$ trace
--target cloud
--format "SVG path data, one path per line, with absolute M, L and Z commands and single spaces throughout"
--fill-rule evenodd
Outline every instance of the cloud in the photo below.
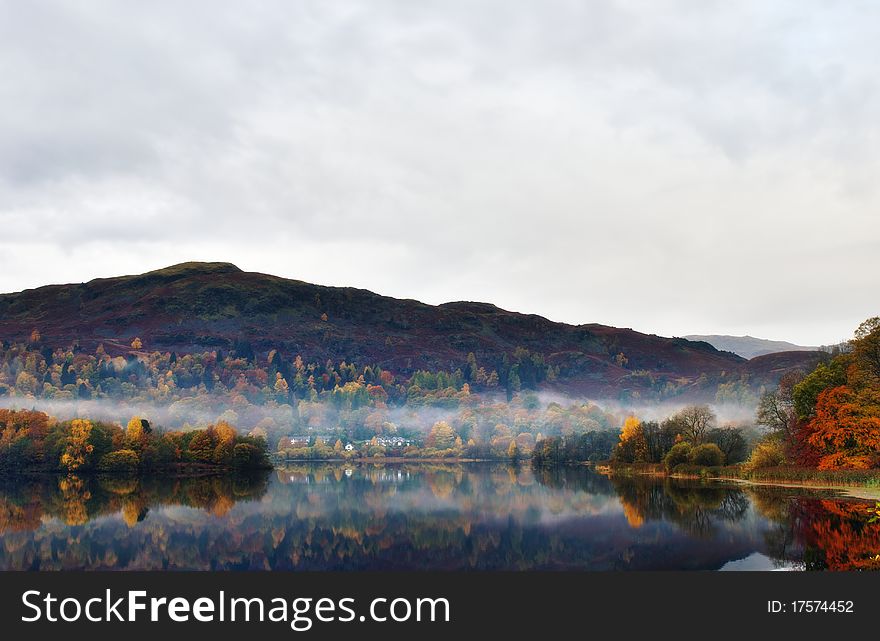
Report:
M 262 2 L 246 9 L 234 2 L 41 2 L 0 4 L 0 291 L 143 270 L 190 259 L 229 260 L 242 267 L 323 283 L 356 286 L 431 302 L 474 298 L 572 323 L 603 322 L 664 334 L 747 333 L 814 344 L 843 339 L 863 317 L 877 313 L 864 292 L 876 291 L 880 274 L 877 176 L 878 43 L 870 29 L 873 4 L 813 2 L 556 2 Z

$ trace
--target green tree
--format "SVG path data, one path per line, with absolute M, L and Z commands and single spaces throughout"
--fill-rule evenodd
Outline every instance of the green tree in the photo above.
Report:
M 690 454 L 692 448 L 690 444 L 686 442 L 681 442 L 674 445 L 668 452 L 664 458 L 664 464 L 667 470 L 672 470 L 678 465 L 689 462 Z

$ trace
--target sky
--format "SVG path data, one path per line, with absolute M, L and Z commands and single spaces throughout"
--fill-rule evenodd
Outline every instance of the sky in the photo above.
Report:
M 243 269 L 425 301 L 477 300 L 574 324 L 597 322 L 668 336 L 696 333 L 747 334 L 816 346 L 848 339 L 859 322 L 880 312 L 880 40 L 876 36 L 880 5 L 870 1 L 527 0 L 174 2 L 0 0 L 0 292 L 140 272 L 190 260 L 231 261 Z

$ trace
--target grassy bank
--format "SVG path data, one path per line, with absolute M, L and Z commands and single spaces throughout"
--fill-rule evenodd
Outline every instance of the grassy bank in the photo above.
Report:
M 778 483 L 792 483 L 802 485 L 815 485 L 839 487 L 866 487 L 880 489 L 880 470 L 820 470 L 812 468 L 793 466 L 784 466 L 764 468 L 749 470 L 742 466 L 728 466 L 714 469 L 718 478 L 732 478 L 759 482 Z
M 797 466 L 785 466 L 751 469 L 744 464 L 727 466 L 705 467 L 686 464 L 679 465 L 670 471 L 660 464 L 598 465 L 599 470 L 621 475 L 640 475 L 681 478 L 746 481 L 755 483 L 804 487 L 829 488 L 865 488 L 880 491 L 880 470 L 820 470 L 813 468 Z

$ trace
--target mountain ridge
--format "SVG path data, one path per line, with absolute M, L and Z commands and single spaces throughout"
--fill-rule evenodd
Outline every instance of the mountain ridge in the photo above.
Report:
M 804 346 L 785 341 L 758 338 L 749 335 L 739 336 L 714 334 L 706 335 L 693 334 L 683 336 L 689 340 L 703 341 L 722 351 L 729 351 L 748 359 L 768 354 L 791 351 L 819 351 L 819 346 Z
M 411 299 L 390 298 L 364 289 L 318 285 L 272 275 L 243 271 L 231 263 L 186 262 L 142 274 L 94 279 L 85 283 L 45 286 L 0 296 L 0 340 L 25 342 L 35 328 L 46 345 L 61 346 L 75 343 L 89 350 L 102 343 L 109 352 L 125 353 L 135 336 L 141 339 L 145 349 L 185 353 L 216 349 L 234 350 L 246 344 L 249 350 L 265 353 L 272 349 L 312 359 L 374 363 L 395 372 L 410 373 L 418 369 L 452 369 L 464 365 L 470 352 L 490 368 L 523 349 L 539 356 L 561 373 L 553 388 L 595 394 L 612 394 L 670 383 L 687 387 L 703 375 L 712 379 L 742 375 L 757 385 L 772 384 L 779 374 L 777 367 L 767 369 L 761 360 L 755 365 L 735 354 L 718 350 L 709 343 L 669 338 L 593 323 L 578 325 L 554 322 L 535 314 L 523 314 L 478 301 L 454 301 L 435 306 Z M 819 357 L 805 352 L 786 361 L 785 368 L 807 367 Z

